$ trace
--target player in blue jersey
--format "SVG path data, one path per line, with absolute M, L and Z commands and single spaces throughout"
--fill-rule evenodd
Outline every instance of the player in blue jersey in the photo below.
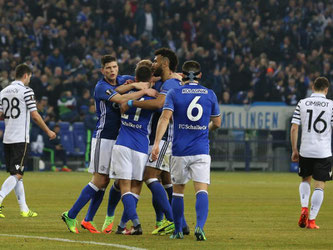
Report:
M 154 162 L 149 159 L 147 162 L 144 176 L 144 180 L 152 193 L 153 203 L 156 214 L 156 228 L 151 234 L 163 234 L 174 231 L 174 227 L 172 209 L 165 191 L 166 190 L 171 202 L 173 189 L 172 186 L 169 171 L 169 158 L 171 154 L 171 134 L 166 133 L 160 145 L 161 153 L 158 160 Z M 161 81 L 156 82 L 154 88 L 160 92 L 156 99 L 143 101 L 133 101 L 132 106 L 144 109 L 157 110 L 163 107 L 166 95 L 169 90 L 174 88 L 178 88 L 182 85 L 180 80 L 172 77 L 177 67 L 178 61 L 176 54 L 171 50 L 167 48 L 162 48 L 155 51 L 155 56 L 153 66 L 154 76 L 161 77 Z M 152 130 L 150 138 L 150 144 L 154 141 L 155 128 L 161 111 L 158 111 L 153 115 Z M 122 109 L 126 110 L 127 105 L 122 103 Z M 164 185 L 164 188 L 159 181 L 161 177 Z M 167 219 L 163 221 L 163 213 Z M 184 220 L 184 226 L 187 230 L 186 222 Z
M 197 81 L 201 78 L 200 65 L 197 61 L 188 61 L 184 63 L 182 68 L 184 76 L 183 80 L 185 85 L 179 88 L 172 89 L 168 92 L 161 116 L 158 123 L 154 145 L 152 151 L 152 160 L 157 161 L 160 150 L 160 142 L 172 117 L 173 122 L 173 136 L 171 164 L 171 176 L 174 187 L 172 207 L 175 225 L 175 230 L 170 238 L 175 239 L 183 239 L 181 217 L 182 219 L 184 208 L 184 204 L 183 200 L 185 185 L 191 178 L 193 180 L 196 197 L 196 206 L 197 222 L 195 230 L 195 234 L 198 240 L 206 240 L 203 228 L 205 224 L 208 213 L 208 186 L 210 183 L 210 163 L 208 131 L 220 127 L 221 121 L 219 106 L 215 93 L 211 90 L 199 85 Z
M 120 124 L 120 113 L 118 104 L 126 101 L 130 99 L 136 99 L 146 95 L 155 96 L 156 91 L 149 89 L 145 89 L 132 93 L 121 95 L 116 90 L 127 91 L 132 88 L 142 88 L 143 86 L 137 83 L 128 84 L 127 86 L 120 86 L 133 77 L 127 76 L 118 76 L 118 66 L 116 58 L 110 55 L 106 55 L 101 58 L 102 69 L 101 71 L 104 77 L 96 84 L 94 96 L 95 99 L 96 111 L 98 118 L 96 128 L 93 135 L 91 151 L 91 159 L 89 168 L 89 172 L 93 173 L 93 178 L 83 189 L 79 197 L 73 206 L 69 211 L 62 214 L 62 219 L 66 224 L 70 232 L 78 233 L 76 217 L 79 212 L 86 204 L 90 199 L 91 201 L 86 218 L 81 222 L 81 226 L 93 233 L 100 233 L 96 228 L 93 222 L 93 218 L 99 206 L 102 201 L 105 190 L 109 182 L 109 172 L 111 160 L 112 148 L 118 135 Z
M 120 188 L 122 200 L 124 207 L 124 212 L 116 234 L 123 234 L 138 235 L 142 234 L 142 230 L 136 210 L 136 206 L 141 191 L 143 175 L 146 163 L 148 159 L 149 134 L 153 110 L 146 110 L 139 108 L 132 107 L 125 113 L 121 117 L 121 127 L 114 148 L 111 162 L 110 177 L 118 180 Z M 152 74 L 151 68 L 144 66 L 136 68 L 136 80 L 145 82 L 150 81 Z M 130 231 L 126 229 L 126 223 L 129 219 L 133 222 L 133 226 Z M 146 96 L 142 96 L 139 101 L 152 99 L 152 97 Z
M 103 226 L 102 231 L 105 233 L 110 233 L 112 232 L 114 217 L 115 210 L 121 198 L 121 194 L 119 185 L 117 180 L 115 180 L 114 184 L 111 186 L 109 194 L 109 199 L 107 208 L 107 212 Z M 149 60 L 145 59 L 138 62 L 138 63 L 136 67 L 136 72 L 139 67 L 144 66 L 148 67 L 148 68 L 152 69 L 152 62 Z M 130 90 L 132 88 L 129 88 L 127 84 L 126 84 L 117 88 L 117 90 L 122 87 L 122 91 Z M 138 80 L 144 78 L 139 75 L 137 76 Z M 154 84 L 153 83 L 153 82 L 149 82 L 149 86 Z M 152 77 L 152 81 L 154 80 L 155 77 Z M 145 83 L 147 82 L 142 82 Z

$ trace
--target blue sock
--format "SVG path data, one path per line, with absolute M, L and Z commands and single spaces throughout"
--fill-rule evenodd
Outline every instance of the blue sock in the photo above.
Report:
M 89 184 L 85 186 L 81 192 L 80 196 L 74 204 L 72 208 L 70 209 L 68 213 L 68 217 L 74 219 L 80 211 L 87 203 L 87 202 L 95 196 L 98 190 L 98 189 L 93 183 L 89 182 Z
M 157 206 L 162 210 L 165 215 L 167 220 L 169 221 L 173 221 L 172 209 L 169 202 L 168 201 L 167 196 L 163 187 L 158 181 L 151 182 L 148 186 L 152 193 L 154 202 L 156 202 Z
M 99 190 L 96 194 L 91 200 L 90 205 L 87 212 L 85 219 L 85 221 L 93 221 L 93 219 L 103 199 L 104 193 L 105 193 L 105 189 L 103 190 Z
M 111 188 L 109 194 L 108 206 L 107 211 L 107 216 L 114 216 L 115 210 L 121 198 L 121 195 L 119 187 L 117 187 L 115 183 L 114 183 Z
M 125 214 L 125 210 L 123 210 L 122 218 L 121 219 L 120 225 L 123 229 L 125 227 L 127 222 L 128 222 L 129 218 L 128 219 L 126 212 Z M 137 207 L 138 199 L 137 197 L 133 196 L 134 198 L 136 207 Z
M 164 187 L 167 193 L 170 205 L 172 204 L 173 187 L 172 184 L 166 184 L 168 185 L 164 185 Z
M 176 233 L 181 232 L 183 227 L 182 224 L 182 219 L 184 212 L 184 204 L 183 195 L 181 194 L 174 194 L 172 202 L 172 208 L 174 219 L 175 227 L 175 231 Z
M 133 195 L 129 192 L 127 193 L 126 193 L 122 196 L 122 200 L 124 207 L 124 212 L 126 217 L 124 218 L 128 218 L 128 219 L 133 221 L 134 224 L 134 221 L 138 220 L 138 216 L 136 212 L 136 203 Z M 135 224 L 134 226 L 136 226 Z
M 208 194 L 206 191 L 200 190 L 196 195 L 196 206 L 195 204 L 197 221 L 196 227 L 199 227 L 203 229 L 204 226 L 208 215 Z
M 163 212 L 159 207 L 157 203 L 154 199 L 152 199 L 152 203 L 155 211 L 156 217 L 156 221 L 162 221 L 164 216 Z

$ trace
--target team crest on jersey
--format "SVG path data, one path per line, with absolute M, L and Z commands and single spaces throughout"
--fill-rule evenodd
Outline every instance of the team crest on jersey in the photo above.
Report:
M 107 89 L 106 92 L 107 95 L 111 95 L 114 91 L 110 89 Z

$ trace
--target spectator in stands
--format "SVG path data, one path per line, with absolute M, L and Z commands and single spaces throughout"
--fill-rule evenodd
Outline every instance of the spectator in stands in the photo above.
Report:
M 49 149 L 53 150 L 56 158 L 61 160 L 62 162 L 62 166 L 61 171 L 67 172 L 71 172 L 72 171 L 71 169 L 67 167 L 67 156 L 66 152 L 61 143 L 60 128 L 61 127 L 57 124 L 56 124 L 53 129 L 56 134 L 56 138 L 53 140 L 45 140 L 45 147 Z M 59 169 L 55 167 L 57 166 L 52 166 L 52 171 L 59 171 Z
M 90 104 L 91 102 L 91 95 L 89 90 L 87 89 L 83 89 L 82 94 L 78 100 L 78 110 L 80 115 L 83 116 L 88 113 Z
M 59 117 L 61 121 L 73 122 L 79 120 L 79 116 L 78 114 L 76 104 L 77 106 L 76 100 L 74 96 L 72 96 L 72 92 L 68 90 L 69 91 L 64 91 L 61 95 L 59 100 L 58 98 L 57 104 L 59 112 Z
M 47 58 L 46 65 L 47 66 L 54 70 L 55 67 L 61 67 L 63 70 L 65 67 L 65 61 L 63 56 L 60 52 L 59 48 L 54 48 L 54 49 L 51 55 Z

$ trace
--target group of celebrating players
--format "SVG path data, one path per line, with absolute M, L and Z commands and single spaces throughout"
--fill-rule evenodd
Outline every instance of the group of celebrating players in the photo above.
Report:
M 198 84 L 201 75 L 199 62 L 189 60 L 182 65 L 183 75 L 175 73 L 178 62 L 177 55 L 171 50 L 164 47 L 155 51 L 154 62 L 143 60 L 138 63 L 135 72 L 135 77 L 118 75 L 118 65 L 116 59 L 109 55 L 103 56 L 101 60 L 103 78 L 96 85 L 94 95 L 98 120 L 93 136 L 89 172 L 93 173 L 92 180 L 83 189 L 79 197 L 70 210 L 62 214 L 62 218 L 71 232 L 78 233 L 76 217 L 81 209 L 90 201 L 89 207 L 85 218 L 81 221 L 81 227 L 92 233 L 100 233 L 93 221 L 95 215 L 102 201 L 105 190 L 111 178 L 116 180 L 110 190 L 107 213 L 102 229 L 102 233 L 111 233 L 113 225 L 116 206 L 121 199 L 125 209 L 115 234 L 134 235 L 142 235 L 142 227 L 136 211 L 137 204 L 139 199 L 143 181 L 147 184 L 152 193 L 156 217 L 155 229 L 152 234 L 171 234 L 170 238 L 181 239 L 184 234 L 189 234 L 189 228 L 184 217 L 184 205 L 183 200 L 185 184 L 192 178 L 196 194 L 196 201 L 197 223 L 195 230 L 195 234 L 198 240 L 206 240 L 203 229 L 208 213 L 208 185 L 210 181 L 210 164 L 208 131 L 219 127 L 221 122 L 219 106 L 214 92 Z M 128 230 L 126 224 L 130 219 L 134 225 Z

